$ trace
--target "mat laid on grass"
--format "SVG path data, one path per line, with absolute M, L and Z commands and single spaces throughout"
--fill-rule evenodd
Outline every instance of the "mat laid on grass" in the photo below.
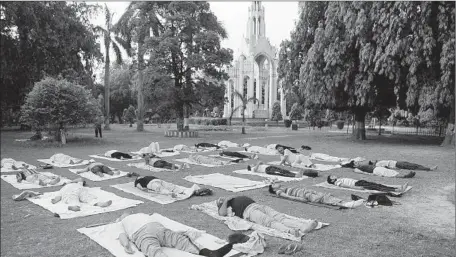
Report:
M 137 163 L 130 163 L 126 165 L 130 167 L 135 167 L 141 169 L 153 172 L 160 172 L 164 171 L 167 172 L 174 171 L 172 170 L 161 168 L 157 168 L 150 165 L 148 165 L 143 162 L 139 162 Z
M 273 180 L 278 181 L 287 182 L 294 181 L 298 181 L 309 178 L 306 176 L 302 176 L 301 178 L 291 177 L 287 177 L 275 175 L 265 174 L 267 173 L 261 173 L 250 171 L 246 170 L 248 169 L 245 169 L 241 170 L 236 170 L 232 172 L 240 174 L 249 175 L 258 176 Z M 292 171 L 292 172 L 297 173 L 296 171 Z
M 68 204 L 66 204 L 61 201 L 53 205 L 51 201 L 60 191 L 52 192 L 48 192 L 38 196 L 26 199 L 33 203 L 38 205 L 50 211 L 51 212 L 59 215 L 61 219 L 67 219 L 87 216 L 115 211 L 129 208 L 143 203 L 143 201 L 133 200 L 121 197 L 113 193 L 105 191 L 100 188 L 96 187 L 97 188 L 89 188 L 91 194 L 97 196 L 97 200 L 102 201 L 106 201 L 111 200 L 112 204 L 107 207 L 100 207 L 82 203 L 80 205 L 81 210 L 76 212 L 68 210 Z
M 84 160 L 80 163 L 72 164 L 66 164 L 53 162 L 51 159 L 38 159 L 38 161 L 43 163 L 52 165 L 53 166 L 61 168 L 74 167 L 84 165 L 90 164 L 88 160 Z
M 131 244 L 136 253 L 130 254 L 126 253 L 123 247 L 119 242 L 118 237 L 120 233 L 124 232 L 121 222 L 115 223 L 93 227 L 86 227 L 78 229 L 77 231 L 87 236 L 106 249 L 112 254 L 117 257 L 146 257 L 136 248 L 135 244 Z M 156 213 L 150 216 L 150 222 L 159 222 L 165 227 L 174 231 L 186 231 L 190 230 L 199 231 L 192 227 L 187 226 Z M 196 242 L 201 248 L 216 249 L 224 245 L 224 241 L 201 230 L 202 235 L 196 239 Z M 171 248 L 163 247 L 163 252 L 169 257 L 194 257 L 199 256 Z M 232 250 L 226 255 L 227 257 L 239 254 L 237 250 Z
M 181 153 L 179 152 L 162 152 L 158 153 L 151 153 L 161 158 L 165 157 L 169 157 L 178 155 Z M 138 151 L 139 152 L 131 152 L 132 154 L 141 155 L 142 155 L 142 153 Z
M 269 183 L 257 181 L 254 181 L 242 178 L 236 177 L 231 176 L 218 173 L 212 173 L 214 174 L 192 176 L 194 175 L 186 176 L 184 179 L 190 182 L 211 186 L 224 189 L 228 191 L 234 192 L 238 192 L 250 190 L 265 187 L 269 185 Z
M 216 200 L 209 202 L 191 206 L 191 209 L 201 211 L 206 214 L 218 220 L 222 221 L 232 230 L 246 230 L 253 229 L 259 233 L 266 234 L 272 236 L 300 242 L 302 237 L 297 237 L 294 235 L 263 226 L 240 218 L 236 216 L 228 217 L 218 215 L 218 209 L 216 205 Z M 302 221 L 307 222 L 310 220 L 287 215 L 288 218 L 296 220 L 298 222 Z M 329 225 L 329 223 L 318 222 L 317 230 L 325 226 Z
M 115 171 L 119 171 L 119 174 L 110 175 L 104 173 L 102 178 L 99 176 L 90 171 L 85 172 L 77 174 L 78 170 L 79 171 L 84 169 L 69 169 L 69 171 L 82 177 L 92 181 L 103 181 L 117 178 L 126 176 L 129 173 L 122 171 L 121 171 L 115 168 L 107 166 L 112 170 Z
M 341 165 L 334 165 L 322 164 L 314 163 L 315 166 L 311 168 L 303 166 L 302 167 L 298 166 L 294 166 L 294 168 L 311 169 L 319 171 L 326 171 L 338 168 L 341 168 Z M 268 164 L 275 165 L 280 165 L 280 161 L 275 161 L 271 162 L 268 162 Z
M 67 178 L 63 177 L 60 178 L 60 182 L 54 185 L 41 186 L 37 184 L 31 183 L 24 180 L 20 181 L 22 182 L 17 182 L 16 175 L 2 175 L 1 178 L 6 182 L 10 184 L 14 187 L 21 190 L 30 189 L 42 188 L 46 187 L 61 186 L 65 184 L 65 183 L 69 183 L 71 180 Z M 50 172 L 40 172 L 41 174 L 54 177 L 58 176 Z
M 412 189 L 412 186 L 407 186 L 406 190 L 403 192 L 387 192 L 374 190 L 370 190 L 364 189 L 360 187 L 359 189 L 342 187 L 337 186 L 326 182 L 322 182 L 313 186 L 331 189 L 347 190 L 350 191 L 366 193 L 387 193 L 395 196 L 399 196 L 407 192 Z M 402 187 L 399 185 L 387 185 L 385 186 L 396 187 Z
M 105 156 L 102 154 L 98 154 L 94 155 L 89 155 L 89 157 L 94 158 L 102 159 L 117 162 L 124 162 L 129 161 L 142 160 L 142 158 L 141 157 L 136 155 L 137 156 L 132 156 L 132 159 L 119 159 Z
M 224 165 L 217 165 L 205 164 L 201 164 L 193 161 L 187 158 L 183 158 L 181 159 L 175 159 L 175 161 L 186 163 L 194 165 L 197 165 L 207 167 L 222 167 L 224 166 L 236 164 L 237 163 L 231 162 L 230 162 Z
M 14 169 L 10 167 L 1 167 L 1 173 L 12 172 L 17 172 L 25 170 L 23 169 L 25 168 L 34 169 L 38 168 L 36 166 L 28 164 L 24 162 L 20 161 L 15 161 L 15 167 L 18 169 Z

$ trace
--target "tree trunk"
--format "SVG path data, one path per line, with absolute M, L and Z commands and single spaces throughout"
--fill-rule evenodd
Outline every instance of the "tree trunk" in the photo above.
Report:
M 138 102 L 137 119 L 137 131 L 144 131 L 144 99 L 143 78 L 143 66 L 144 61 L 143 56 L 142 47 L 142 43 L 138 43 L 138 74 L 138 94 L 137 98 Z
M 188 104 L 184 104 L 183 109 L 184 118 L 183 119 L 183 131 L 188 131 L 189 129 L 189 108 Z
M 454 147 L 456 142 L 455 139 L 455 109 L 454 102 L 453 100 L 452 106 L 452 110 L 451 110 L 446 131 L 446 134 L 441 146 L 447 146 L 451 145 Z
M 246 134 L 245 129 L 245 108 L 242 108 L 242 134 Z
M 177 118 L 176 123 L 178 132 L 179 131 L 183 131 L 184 129 L 184 107 L 182 103 L 181 102 L 178 104 L 177 111 Z
M 381 124 L 382 126 L 381 121 L 379 118 L 379 131 L 378 135 L 381 135 Z
M 110 44 L 105 44 L 105 73 L 104 80 L 105 98 L 104 96 L 105 104 L 105 125 L 104 129 L 109 131 L 110 127 L 109 125 L 110 121 L 110 71 L 110 61 L 109 52 Z
M 356 129 L 355 127 L 353 136 L 358 140 L 364 140 L 366 139 L 365 122 L 366 111 L 363 109 L 356 109 L 355 112 L 355 119 Z

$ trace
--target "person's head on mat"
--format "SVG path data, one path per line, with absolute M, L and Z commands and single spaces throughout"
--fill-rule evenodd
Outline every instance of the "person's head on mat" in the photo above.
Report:
M 225 200 L 225 197 L 220 197 L 216 202 L 218 208 L 220 208 Z
M 329 175 L 327 178 L 327 183 L 332 184 L 334 184 L 337 179 L 337 177 L 333 175 Z
M 277 144 L 276 149 L 280 154 L 284 154 L 284 147 L 279 145 L 278 146 Z
M 281 185 L 279 184 L 274 183 L 270 185 L 269 186 L 269 192 L 273 194 L 276 194 L 276 190 L 280 188 Z

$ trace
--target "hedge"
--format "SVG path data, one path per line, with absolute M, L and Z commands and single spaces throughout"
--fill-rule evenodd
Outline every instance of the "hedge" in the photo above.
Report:
M 212 125 L 216 126 L 221 125 L 226 125 L 228 124 L 227 119 L 223 118 L 190 118 L 189 120 L 189 124 L 206 125 Z

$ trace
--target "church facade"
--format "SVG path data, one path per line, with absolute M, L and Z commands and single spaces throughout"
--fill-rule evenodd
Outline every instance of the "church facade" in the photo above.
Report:
M 242 105 L 242 100 L 234 94 L 235 90 L 247 98 L 255 97 L 259 101 L 255 103 L 249 102 L 245 111 L 245 118 L 271 118 L 272 114 L 272 107 L 275 102 L 280 102 L 282 115 L 285 118 L 285 109 L 286 105 L 284 97 L 284 91 L 279 85 L 277 76 L 278 54 L 278 49 L 271 44 L 266 36 L 265 25 L 265 10 L 260 1 L 254 1 L 249 8 L 249 17 L 247 22 L 246 33 L 241 47 L 238 56 L 235 57 L 233 65 L 228 70 L 229 79 L 225 82 L 226 88 L 224 110 L 224 117 L 228 118 L 236 107 Z M 234 119 L 242 116 L 240 107 L 233 115 Z

